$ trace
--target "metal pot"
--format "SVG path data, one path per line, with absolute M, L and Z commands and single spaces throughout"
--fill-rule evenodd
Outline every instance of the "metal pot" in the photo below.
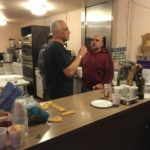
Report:
M 5 53 L 4 52 L 3 57 L 4 62 L 12 62 L 12 54 L 10 53 Z

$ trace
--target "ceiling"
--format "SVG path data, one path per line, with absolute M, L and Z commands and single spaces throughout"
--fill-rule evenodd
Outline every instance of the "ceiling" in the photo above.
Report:
M 9 23 L 20 23 L 31 20 L 36 19 L 42 18 L 43 17 L 38 17 L 33 15 L 30 11 L 31 10 L 26 9 L 23 7 L 28 0 L 0 0 L 0 11 L 6 16 Z M 48 0 L 48 2 L 53 4 L 55 8 L 54 9 L 54 10 L 48 12 L 44 17 L 48 17 L 62 13 L 64 13 L 70 11 L 71 11 L 82 8 L 92 5 L 98 4 L 105 1 L 110 1 L 108 0 Z M 37 1 L 38 3 L 38 0 Z

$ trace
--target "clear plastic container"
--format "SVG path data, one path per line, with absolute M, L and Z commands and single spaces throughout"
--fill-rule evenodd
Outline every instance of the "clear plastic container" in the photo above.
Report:
M 12 113 L 12 120 L 13 124 L 23 124 L 25 127 L 24 131 L 25 136 L 28 136 L 29 132 L 28 131 L 28 119 L 27 110 L 25 98 L 18 98 L 20 99 L 16 99 L 13 106 Z

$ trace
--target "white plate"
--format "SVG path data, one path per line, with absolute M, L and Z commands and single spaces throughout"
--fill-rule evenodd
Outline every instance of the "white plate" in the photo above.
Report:
M 128 99 L 130 98 L 121 97 L 121 100 L 126 101 L 133 101 L 139 98 L 140 97 L 135 96 L 137 97 L 130 99 L 132 98 Z
M 101 99 L 97 100 L 93 100 L 91 103 L 92 106 L 100 108 L 107 108 L 113 106 L 113 103 L 107 100 Z

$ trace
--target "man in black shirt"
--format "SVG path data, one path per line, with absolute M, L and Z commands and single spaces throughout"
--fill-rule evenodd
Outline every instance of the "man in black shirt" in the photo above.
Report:
M 78 53 L 78 56 L 72 61 L 70 56 L 65 47 L 64 48 L 64 43 L 69 40 L 70 31 L 69 30 L 67 26 L 63 20 L 57 20 L 53 22 L 51 26 L 51 30 L 53 37 L 53 42 L 46 48 L 45 55 L 46 76 L 46 85 L 49 95 L 47 98 L 47 100 L 58 98 L 71 95 L 73 94 L 73 75 L 74 75 L 76 71 L 78 66 L 80 65 L 82 57 L 86 54 L 87 50 L 85 46 L 82 46 Z

